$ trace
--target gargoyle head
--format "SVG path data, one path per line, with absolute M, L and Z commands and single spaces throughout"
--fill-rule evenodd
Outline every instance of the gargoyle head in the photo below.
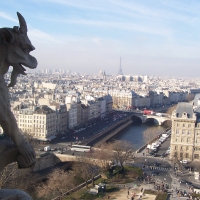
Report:
M 27 27 L 26 22 L 24 18 L 21 14 L 17 12 L 17 14 L 19 21 L 20 26 L 15 26 L 12 28 L 1 28 L 0 31 L 0 63 L 4 62 L 6 66 L 12 66 L 13 70 L 11 76 L 11 81 L 9 85 L 7 86 L 12 87 L 16 84 L 17 76 L 20 74 L 26 75 L 24 66 L 33 69 L 37 67 L 37 59 L 32 56 L 29 53 L 35 49 L 28 37 L 27 34 Z

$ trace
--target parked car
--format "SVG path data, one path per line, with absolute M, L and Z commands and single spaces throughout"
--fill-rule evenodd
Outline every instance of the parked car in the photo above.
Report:
M 184 180 L 179 180 L 180 183 L 186 183 L 186 181 Z
M 161 156 L 163 159 L 166 155 L 166 153 L 163 153 Z
M 155 150 L 151 150 L 153 151 L 149 152 L 149 155 L 151 155 L 155 154 Z
M 160 166 L 162 164 L 157 162 L 156 162 L 155 161 L 154 166 Z
M 160 157 L 160 154 L 155 153 L 151 156 L 157 157 Z
M 152 176 L 156 176 L 159 175 L 159 172 L 155 171 L 152 171 L 151 174 Z

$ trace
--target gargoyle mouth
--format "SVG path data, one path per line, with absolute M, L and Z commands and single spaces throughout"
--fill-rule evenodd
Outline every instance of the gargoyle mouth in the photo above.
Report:
M 25 73 L 26 70 L 22 64 L 20 62 L 17 66 L 17 70 L 18 70 L 20 74 L 24 75 L 28 75 Z M 16 67 L 16 66 L 15 65 L 15 67 Z

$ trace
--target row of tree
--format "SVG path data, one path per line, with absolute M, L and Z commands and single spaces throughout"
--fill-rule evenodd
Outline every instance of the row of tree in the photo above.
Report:
M 9 165 L 1 172 L 0 183 L 0 188 L 15 188 L 20 189 L 26 191 L 34 197 L 34 199 L 51 199 L 54 197 L 59 196 L 78 185 L 91 179 L 94 186 L 94 177 L 97 175 L 110 170 L 111 166 L 117 165 L 122 171 L 124 168 L 124 163 L 134 155 L 131 149 L 131 144 L 125 141 L 116 140 L 112 143 L 107 143 L 102 145 L 98 148 L 93 148 L 92 153 L 85 153 L 85 155 L 79 158 L 78 162 L 74 162 L 70 169 L 67 170 L 58 168 L 53 170 L 54 171 L 44 178 L 37 174 L 31 172 L 31 169 L 19 169 L 16 163 Z

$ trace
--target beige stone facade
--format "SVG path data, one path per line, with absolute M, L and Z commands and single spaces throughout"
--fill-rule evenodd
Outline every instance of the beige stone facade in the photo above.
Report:
M 33 136 L 33 138 L 36 138 L 40 140 L 48 140 L 48 138 L 51 139 L 56 136 L 56 112 L 47 106 L 39 106 L 41 107 L 37 107 L 34 111 L 30 109 L 20 109 L 20 111 L 18 117 L 18 125 L 20 130 L 29 134 Z
M 171 159 L 186 160 L 190 161 L 197 160 L 199 161 L 200 149 L 200 121 L 198 121 L 197 113 L 194 112 L 191 104 L 187 103 L 179 103 L 177 106 L 176 110 L 172 113 L 172 118 L 171 116 L 172 122 L 171 143 L 171 150 L 170 157 Z

